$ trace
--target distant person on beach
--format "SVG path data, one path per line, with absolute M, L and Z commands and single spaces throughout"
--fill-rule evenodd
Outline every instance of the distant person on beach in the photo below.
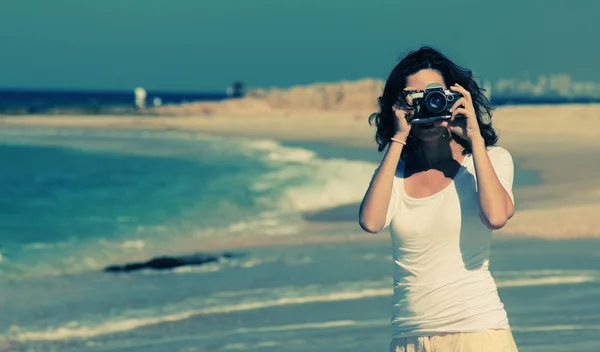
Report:
M 513 215 L 515 210 L 512 190 L 514 166 L 511 154 L 505 149 L 496 145 L 498 138 L 491 124 L 491 106 L 469 70 L 458 66 L 435 49 L 424 47 L 408 54 L 391 72 L 379 101 L 380 110 L 369 117 L 369 122 L 375 124 L 378 149 L 386 153 L 375 172 L 360 207 L 359 222 L 364 231 L 376 234 L 389 225 L 394 263 L 394 282 L 392 316 L 393 333 L 390 351 L 483 352 L 517 351 L 505 309 L 499 297 L 496 284 L 489 270 L 490 245 L 493 230 L 502 228 Z

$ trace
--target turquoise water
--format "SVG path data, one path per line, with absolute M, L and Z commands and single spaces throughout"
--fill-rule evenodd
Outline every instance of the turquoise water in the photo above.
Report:
M 275 142 L 238 139 L 222 139 L 199 134 L 171 132 L 100 131 L 4 128 L 0 133 L 0 164 L 8 166 L 0 174 L 0 274 L 4 277 L 48 276 L 96 270 L 117 261 L 146 259 L 150 256 L 199 250 L 216 240 L 243 238 L 255 236 L 291 236 L 298 230 L 302 212 L 359 200 L 375 164 L 369 162 L 321 159 L 313 152 L 300 148 L 283 147 Z

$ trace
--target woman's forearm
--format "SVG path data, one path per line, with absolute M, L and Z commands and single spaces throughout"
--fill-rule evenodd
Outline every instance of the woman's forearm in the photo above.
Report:
M 506 223 L 514 214 L 514 206 L 509 195 L 500 182 L 488 155 L 483 137 L 471 141 L 472 150 L 474 161 L 479 199 L 480 213 L 482 220 L 488 228 L 495 229 L 502 228 Z
M 399 143 L 391 142 L 383 159 L 361 203 L 359 214 L 359 223 L 362 229 L 371 233 L 377 233 L 381 231 L 385 225 L 385 221 L 392 191 L 394 177 L 397 169 L 403 146 Z

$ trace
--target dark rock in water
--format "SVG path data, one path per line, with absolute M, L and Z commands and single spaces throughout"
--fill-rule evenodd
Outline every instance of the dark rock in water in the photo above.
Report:
M 156 257 L 144 262 L 140 262 L 128 263 L 120 265 L 112 265 L 104 268 L 104 272 L 126 272 L 147 269 L 163 270 L 170 269 L 182 266 L 193 265 L 202 265 L 204 264 L 218 261 L 222 258 L 233 258 L 243 256 L 240 254 L 226 252 L 221 254 L 216 254 L 200 253 L 191 255 L 179 256 L 166 256 Z

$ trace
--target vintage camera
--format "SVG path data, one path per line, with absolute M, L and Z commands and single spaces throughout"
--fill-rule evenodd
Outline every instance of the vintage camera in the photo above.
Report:
M 415 111 L 410 121 L 411 124 L 422 124 L 431 123 L 438 120 L 447 119 L 451 118 L 451 114 L 449 111 L 457 100 L 461 98 L 461 94 L 450 90 L 445 90 L 439 83 L 428 84 L 424 92 L 420 92 L 410 93 Z

